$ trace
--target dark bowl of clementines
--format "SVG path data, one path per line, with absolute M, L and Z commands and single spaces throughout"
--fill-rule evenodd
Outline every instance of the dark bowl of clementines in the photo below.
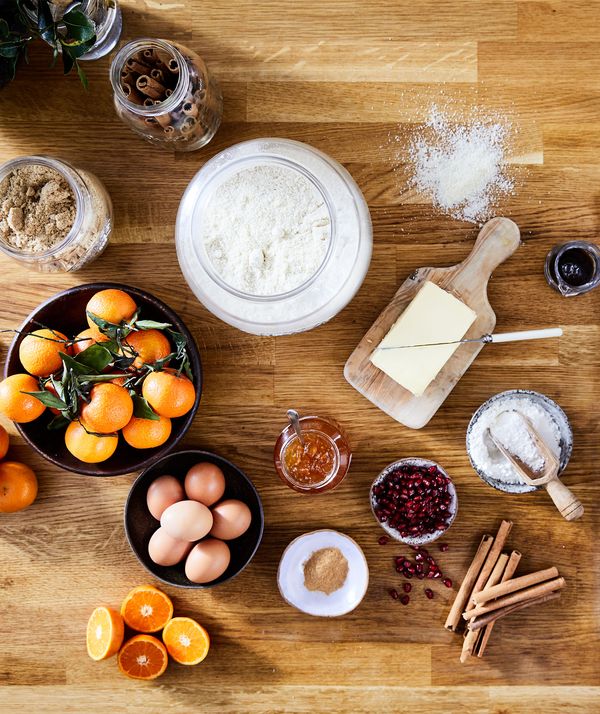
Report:
M 0 385 L 0 410 L 13 421 L 26 442 L 47 460 L 64 469 L 88 476 L 116 476 L 144 469 L 176 446 L 189 428 L 198 408 L 202 390 L 202 370 L 199 352 L 191 333 L 178 315 L 163 302 L 149 293 L 136 287 L 111 283 L 92 283 L 71 288 L 55 295 L 37 307 L 21 324 L 8 352 L 4 372 L 5 380 Z M 76 418 L 61 428 L 49 428 L 61 414 L 24 393 L 44 389 L 58 396 L 52 380 L 59 383 L 63 395 L 67 393 L 63 360 L 52 375 L 40 374 L 56 366 L 55 343 L 63 337 L 68 341 L 59 347 L 76 361 L 87 346 L 109 340 L 102 332 L 105 328 L 87 317 L 88 311 L 112 324 L 136 324 L 134 314 L 145 327 L 126 332 L 127 355 L 135 362 L 126 367 L 113 362 L 95 373 L 95 379 L 81 395 L 76 392 L 80 410 Z M 175 354 L 183 342 L 190 378 L 166 357 Z M 77 375 L 86 369 L 70 362 Z

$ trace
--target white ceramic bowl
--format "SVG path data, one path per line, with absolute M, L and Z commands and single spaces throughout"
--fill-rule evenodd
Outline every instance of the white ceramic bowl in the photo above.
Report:
M 360 546 L 349 536 L 333 530 L 323 529 L 304 534 L 295 539 L 286 547 L 279 564 L 277 580 L 280 593 L 286 602 L 304 613 L 315 616 L 335 617 L 347 614 L 359 605 L 367 591 L 369 579 L 369 572 L 366 559 Z M 304 573 L 303 566 L 313 552 L 328 547 L 338 548 L 347 560 L 349 569 L 346 581 L 340 589 L 328 595 L 319 591 L 309 591 L 304 585 Z
M 454 521 L 458 510 L 458 502 L 456 490 L 453 481 L 444 469 L 437 463 L 433 461 L 417 457 L 407 457 L 394 462 L 388 465 L 376 478 L 371 485 L 370 494 L 370 503 L 374 518 L 387 534 L 392 538 L 408 545 L 419 546 L 432 542 L 446 534 Z M 448 491 L 451 497 L 449 507 L 450 519 L 447 527 L 443 530 L 439 530 L 417 537 L 402 537 L 399 532 L 384 522 L 380 522 L 375 513 L 373 488 L 384 480 L 388 474 L 403 465 L 411 465 L 428 468 L 434 466 L 444 475 L 449 479 Z
M 222 151 L 205 164 L 190 182 L 181 200 L 176 222 L 176 243 L 179 262 L 184 276 L 195 295 L 205 307 L 222 320 L 246 332 L 263 335 L 279 335 L 309 330 L 331 319 L 350 302 L 360 287 L 368 270 L 372 249 L 372 227 L 367 204 L 360 190 L 346 169 L 325 154 L 304 143 L 283 139 L 268 138 L 242 142 Z M 236 173 L 260 165 L 275 165 L 296 171 L 310 181 L 323 198 L 330 217 L 331 235 L 327 253 L 318 271 L 301 285 L 288 292 L 276 295 L 251 295 L 226 284 L 216 272 L 203 243 L 200 230 L 206 206 L 220 185 Z

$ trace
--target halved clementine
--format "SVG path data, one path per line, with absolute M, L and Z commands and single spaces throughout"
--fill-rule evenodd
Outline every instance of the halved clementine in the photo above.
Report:
M 150 585 L 141 585 L 130 591 L 123 601 L 121 608 L 121 614 L 126 624 L 131 628 L 139 632 L 149 633 L 158 631 L 164 628 L 173 615 L 173 605 L 170 599 L 165 593 Z
M 116 654 L 119 650 L 122 644 L 124 636 L 124 623 L 120 614 L 115 610 L 106 606 L 100 606 L 93 611 L 88 621 L 87 630 L 87 650 L 90 657 L 94 660 L 99 661 L 110 657 Z
M 187 617 L 174 617 L 167 623 L 162 634 L 163 641 L 169 654 L 176 662 L 186 665 L 195 665 L 204 660 L 208 653 L 210 646 L 210 638 L 207 632 L 201 625 L 191 618 Z
M 168 664 L 168 655 L 164 644 L 154 636 L 143 634 L 139 634 L 131 638 L 123 645 L 118 654 L 117 660 L 120 671 L 127 676 L 134 679 L 151 680 L 156 678 L 163 674 Z

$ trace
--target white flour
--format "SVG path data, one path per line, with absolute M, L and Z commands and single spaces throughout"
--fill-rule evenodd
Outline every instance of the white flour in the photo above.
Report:
M 241 170 L 223 182 L 207 202 L 200 231 L 200 236 L 214 269 L 225 283 L 245 293 L 256 295 L 273 295 L 288 292 L 305 282 L 318 270 L 327 252 L 331 229 L 329 211 L 320 192 L 306 177 L 294 170 L 281 166 L 263 164 Z
M 496 401 L 482 413 L 469 432 L 467 447 L 472 460 L 479 471 L 496 480 L 509 484 L 524 484 L 523 480 L 489 438 L 487 430 L 492 429 L 495 436 L 505 448 L 518 456 L 535 471 L 543 468 L 544 462 L 532 441 L 524 430 L 521 419 L 511 411 L 515 410 L 529 418 L 535 428 L 552 452 L 560 458 L 561 453 L 560 446 L 561 434 L 558 425 L 546 410 L 526 397 L 515 396 L 511 398 Z
M 512 193 L 514 181 L 507 175 L 505 167 L 509 124 L 479 119 L 467 124 L 455 123 L 433 105 L 425 126 L 413 135 L 409 148 L 409 154 L 413 167 L 412 183 L 419 192 L 425 194 L 439 210 L 460 220 L 477 223 L 491 217 L 495 203 L 500 196 Z

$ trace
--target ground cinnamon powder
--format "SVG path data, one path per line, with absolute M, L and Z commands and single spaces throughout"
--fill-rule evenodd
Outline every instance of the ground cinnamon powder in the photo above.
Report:
M 340 550 L 334 547 L 329 547 L 314 551 L 304 565 L 304 586 L 311 591 L 321 591 L 328 595 L 341 588 L 347 579 L 349 569 L 347 560 Z
M 15 168 L 0 184 L 0 238 L 13 248 L 33 253 L 42 252 L 59 244 L 66 238 L 74 222 L 76 213 L 76 201 L 73 191 L 63 176 L 53 168 L 38 163 Z

